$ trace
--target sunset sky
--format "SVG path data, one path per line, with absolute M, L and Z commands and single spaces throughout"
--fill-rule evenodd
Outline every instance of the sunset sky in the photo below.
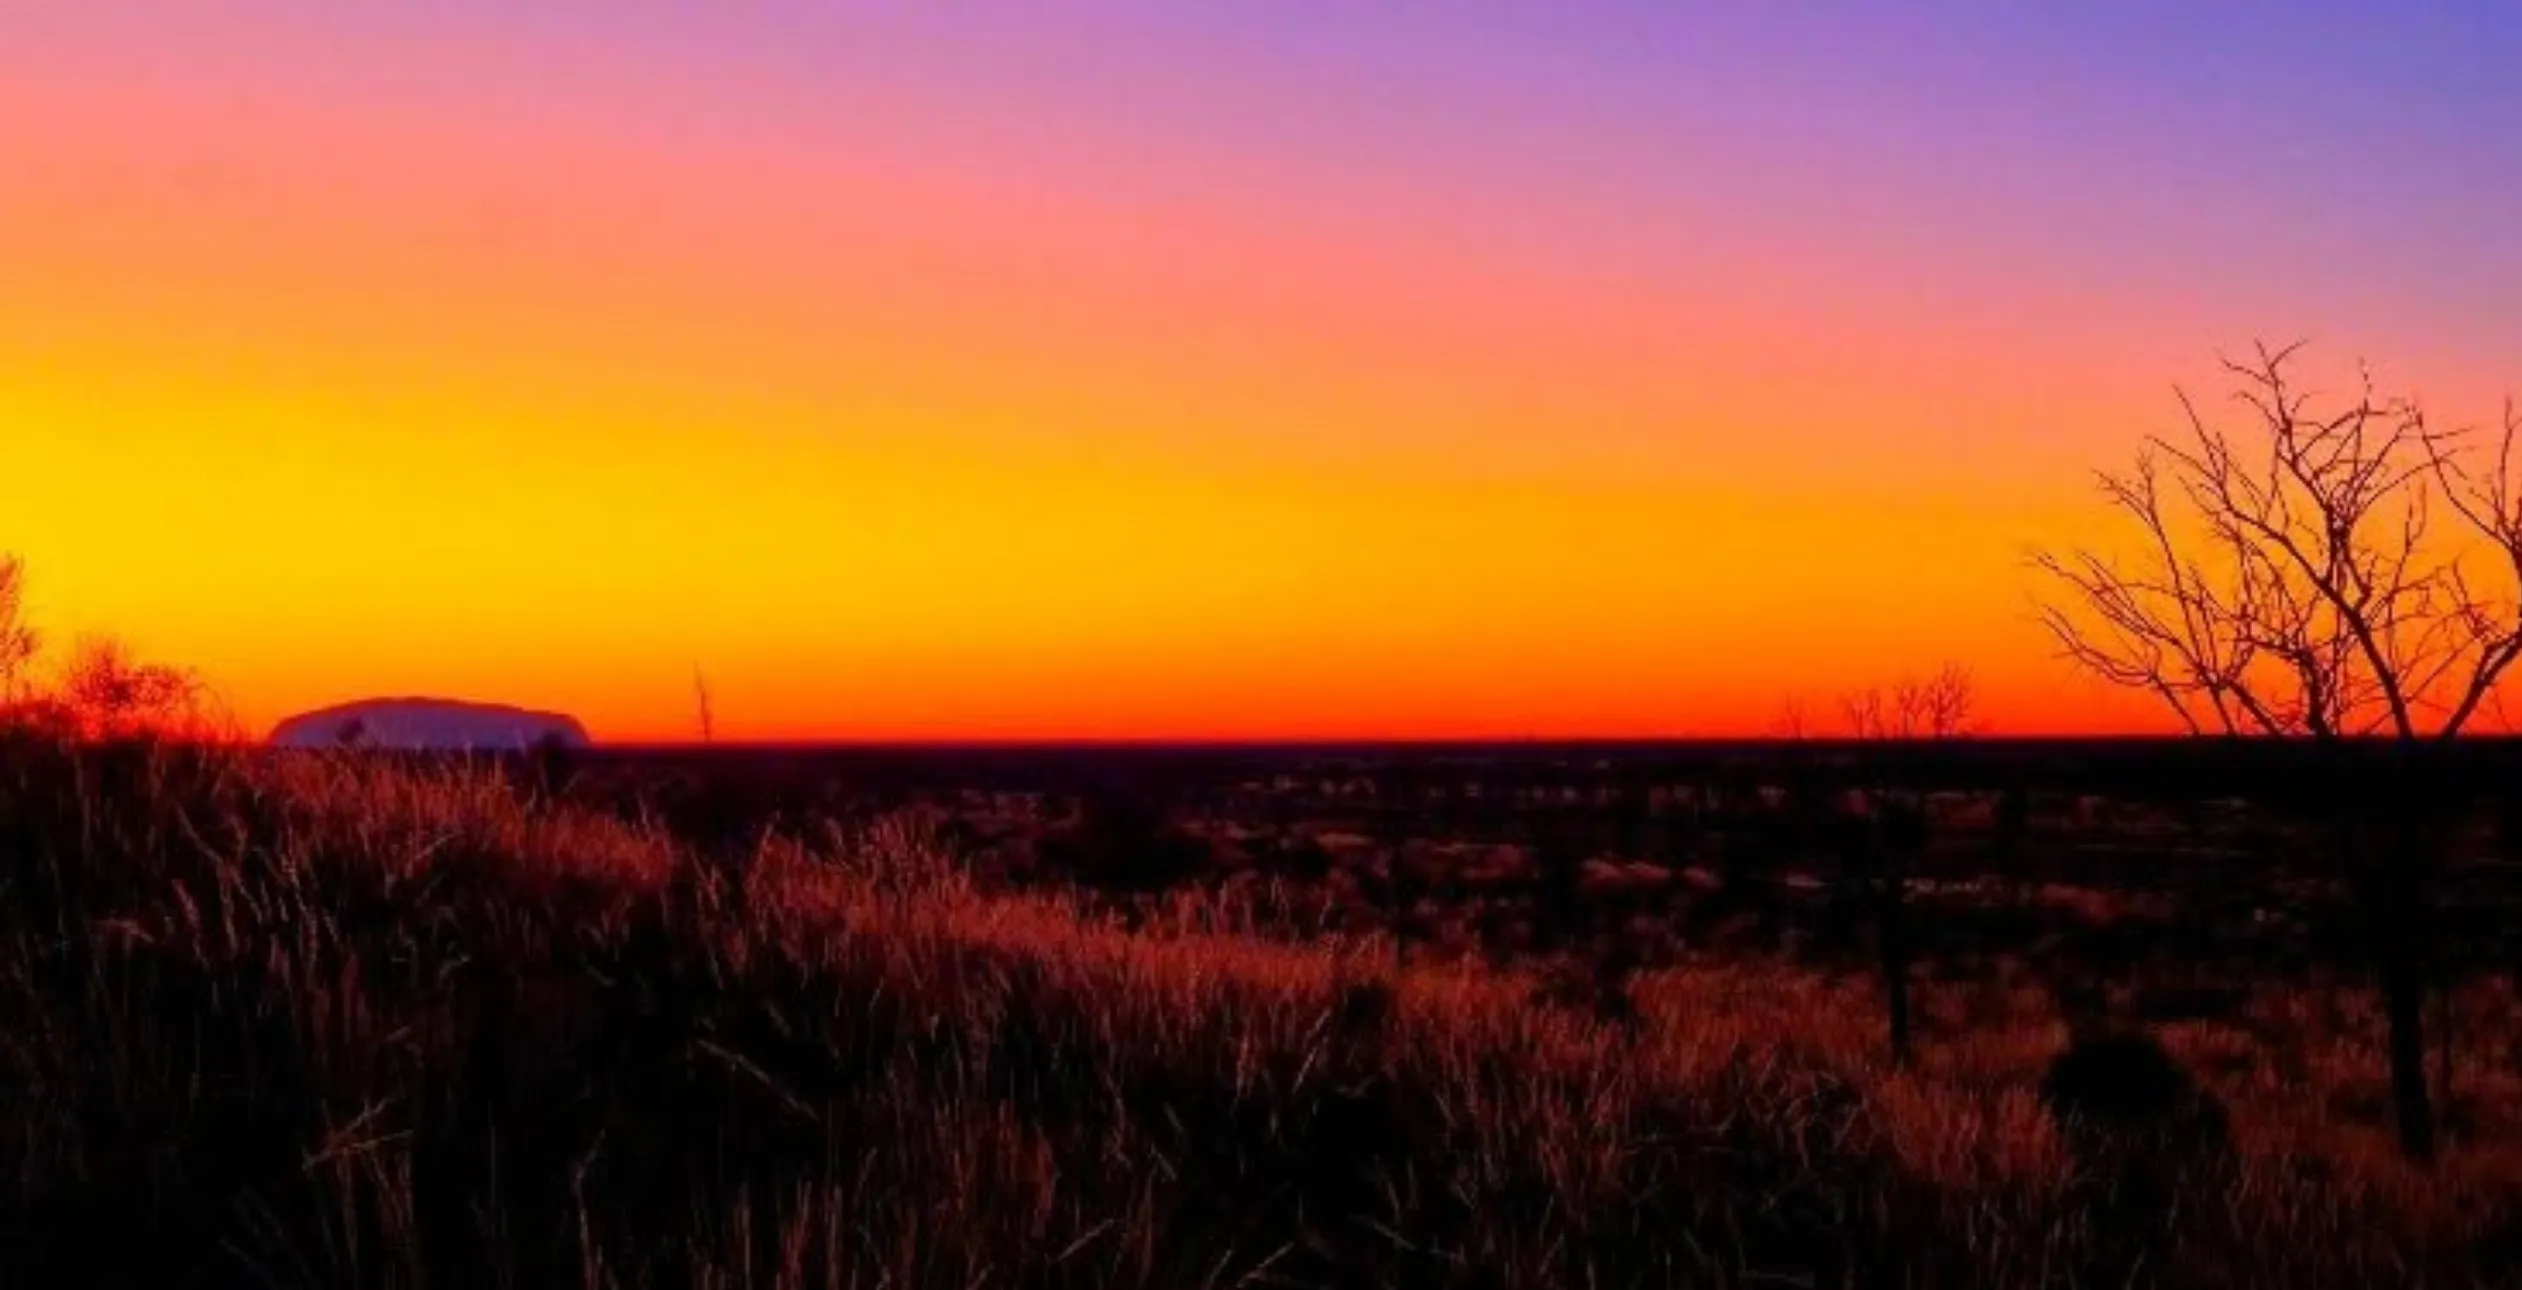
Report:
M 2156 721 L 2067 672 L 2030 621 L 2025 547 L 2097 531 L 2089 473 L 2175 421 L 2174 382 L 2210 388 L 2216 352 L 2307 336 L 2326 361 L 2365 359 L 2457 420 L 2487 417 L 2522 376 L 2522 18 L 2513 4 L 1698 4 L 1455 0 L 741 5 L 457 1 L 428 4 L 0 4 L 0 547 L 27 558 L 34 612 L 57 641 L 100 630 L 201 671 L 248 728 L 320 703 L 411 692 L 562 708 L 614 740 L 689 736 L 697 664 L 734 739 L 1758 734 L 1798 695 L 1822 717 L 1839 691 L 1964 660 L 1997 730 L 2082 731 Z

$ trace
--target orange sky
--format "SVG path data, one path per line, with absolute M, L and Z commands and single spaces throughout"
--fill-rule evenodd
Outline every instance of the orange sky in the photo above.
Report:
M 2027 621 L 2026 543 L 2074 538 L 2098 518 L 2084 475 L 2168 420 L 2170 387 L 2261 327 L 2322 334 L 2483 410 L 2512 316 L 2480 330 L 2299 271 L 2336 248 L 2310 236 L 2207 279 L 2185 271 L 2214 239 L 2122 260 L 2070 228 L 2056 245 L 1940 232 L 1928 215 L 1986 185 L 1961 165 L 1877 217 L 1832 201 L 1826 175 L 1743 196 L 1624 137 L 1583 158 L 1508 139 L 1466 160 L 1404 131 L 1370 151 L 1200 141 L 1195 118 L 1140 128 L 1054 86 L 902 76 L 828 100 L 712 49 L 630 42 L 563 75 L 537 72 L 538 40 L 476 12 L 424 42 L 360 41 L 308 17 L 228 42 L 155 43 L 62 20 L 0 58 L 0 121 L 0 199 L 0 540 L 29 560 L 36 612 L 57 638 L 104 629 L 201 670 L 246 725 L 361 694 L 430 693 L 565 708 L 617 740 L 688 736 L 692 667 L 707 669 L 726 738 L 1729 734 L 1765 730 L 1784 705 L 1964 659 L 2001 730 L 2085 730 L 2152 720 L 2063 672 Z M 1010 119 L 1074 108 L 1056 140 L 965 125 L 976 92 Z

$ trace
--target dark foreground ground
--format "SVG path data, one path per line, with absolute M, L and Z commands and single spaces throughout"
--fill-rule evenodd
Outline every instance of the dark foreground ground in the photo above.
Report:
M 2429 769 L 2424 855 L 2372 842 L 2365 765 L 2143 745 L 1577 749 L 635 752 L 490 767 L 325 756 L 87 750 L 0 744 L 0 1284 L 335 1286 L 2513 1285 L 2522 1255 L 2522 1028 L 2513 1009 L 2507 749 Z M 2412 1166 L 2397 1151 L 2370 959 L 2373 856 L 2424 864 L 2429 1084 L 2445 1133 L 2439 1160 Z M 2060 1114 L 2069 1015 L 2091 1036 L 2150 1033 L 2174 1075 L 2128 1057 L 2101 1084 L 2178 1093 Z

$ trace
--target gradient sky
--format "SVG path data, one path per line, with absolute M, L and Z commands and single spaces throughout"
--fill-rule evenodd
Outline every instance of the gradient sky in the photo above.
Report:
M 2094 532 L 2090 467 L 2119 463 L 2224 349 L 2305 335 L 2470 418 L 2522 383 L 2522 17 L 2512 4 L 1773 4 L 1388 2 L 541 4 L 0 4 L 0 545 L 29 559 L 35 608 L 58 639 L 97 629 L 202 670 L 244 723 L 368 693 L 432 693 L 566 708 L 612 739 L 688 736 L 693 665 L 708 671 L 724 737 L 1715 735 L 1765 730 L 1783 707 L 1960 658 L 1977 669 L 1990 724 L 2013 732 L 2146 726 L 2154 716 L 2067 673 L 2029 622 L 2025 546 Z

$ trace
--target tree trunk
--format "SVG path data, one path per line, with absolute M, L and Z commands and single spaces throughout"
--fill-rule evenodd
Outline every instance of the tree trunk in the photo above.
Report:
M 1894 1061 L 1905 1065 L 1910 1057 L 1912 1031 L 1910 976 L 1912 950 L 1906 898 L 1908 877 L 1927 852 L 1929 836 L 1924 789 L 1919 787 L 1888 795 L 1882 812 L 1877 816 L 1878 869 L 1882 886 L 1880 951 L 1886 986 Z
M 1909 953 L 1905 924 L 1905 881 L 1898 859 L 1893 857 L 1880 879 L 1881 884 L 1878 941 L 1881 970 L 1885 981 L 1891 1051 L 1895 1063 L 1905 1065 L 1909 1058 L 1911 1025 L 1909 979 Z
M 2403 927 L 2385 933 L 2391 943 L 2383 967 L 2383 987 L 2388 1025 L 2393 1105 L 2403 1152 L 2413 1161 L 2430 1163 L 2436 1150 L 2431 1096 L 2428 1088 L 2423 1023 L 2424 987 Z
M 2448 979 L 2438 972 L 2434 988 L 2437 1020 L 2435 1038 L 2436 1060 L 2434 1096 L 2436 1106 L 2448 1111 L 2452 1104 L 2455 1055 L 2454 998 Z
M 2363 876 L 2386 1024 L 2393 1113 L 2404 1156 L 2418 1163 L 2431 1162 L 2437 1149 L 2424 1028 L 2427 975 L 2423 959 L 2433 872 L 2442 861 L 2449 834 L 2438 826 L 2444 804 L 2434 796 L 2430 763 L 2405 754 L 2385 763 L 2380 787 L 2385 816 L 2348 858 Z

